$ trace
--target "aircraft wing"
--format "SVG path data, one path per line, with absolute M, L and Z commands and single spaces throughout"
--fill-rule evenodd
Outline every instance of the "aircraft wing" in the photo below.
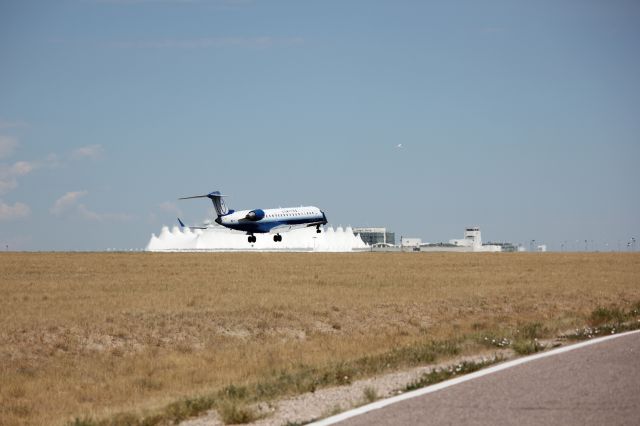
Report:
M 306 225 L 307 227 L 311 227 L 319 225 L 324 225 L 327 223 L 324 221 L 318 221 L 316 222 L 307 223 Z
M 326 223 L 323 221 L 312 222 L 308 223 L 291 225 L 285 224 L 279 225 L 274 227 L 269 230 L 269 233 L 276 234 L 289 231 L 295 229 L 299 229 L 307 227 L 314 227 L 319 225 L 323 225 Z
M 286 232 L 296 228 L 294 225 L 290 225 L 282 224 L 284 225 L 279 225 L 269 229 L 269 233 L 276 234 L 283 232 Z
M 180 218 L 177 218 L 178 221 L 181 228 L 198 229 L 204 230 L 209 228 L 207 227 L 209 226 L 188 226 L 183 223 Z

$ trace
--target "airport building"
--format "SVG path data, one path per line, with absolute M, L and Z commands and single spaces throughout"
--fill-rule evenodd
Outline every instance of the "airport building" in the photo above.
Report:
M 448 242 L 454 246 L 465 247 L 471 247 L 473 251 L 478 251 L 482 246 L 481 233 L 479 227 L 469 227 L 465 229 L 464 238 L 462 239 L 452 239 Z
M 501 248 L 500 252 L 515 252 L 522 251 L 523 247 L 521 247 L 517 246 L 512 243 L 508 242 L 488 242 L 487 245 L 494 246 L 498 246 Z
M 395 233 L 389 231 L 384 227 L 382 228 L 353 228 L 353 233 L 360 236 L 363 242 L 371 246 L 380 244 L 385 245 L 395 245 Z
M 482 244 L 482 235 L 480 232 L 480 228 L 476 226 L 471 226 L 464 229 L 464 238 L 450 240 L 446 243 L 432 243 L 420 244 L 420 251 L 435 252 L 439 251 L 462 252 L 489 252 L 512 251 L 516 249 L 512 244 L 506 243 L 494 243 Z
M 406 248 L 417 248 L 419 249 L 422 244 L 422 242 L 421 238 L 401 237 L 401 247 Z

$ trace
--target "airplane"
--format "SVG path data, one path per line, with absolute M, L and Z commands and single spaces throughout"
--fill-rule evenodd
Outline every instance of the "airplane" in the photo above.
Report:
M 299 228 L 310 227 L 316 227 L 316 232 L 321 233 L 321 226 L 327 224 L 326 214 L 318 208 L 313 206 L 266 209 L 243 210 L 237 211 L 228 209 L 223 199 L 223 195 L 218 191 L 214 191 L 209 194 L 178 198 L 182 200 L 200 198 L 209 198 L 212 202 L 217 214 L 215 222 L 227 228 L 245 232 L 248 236 L 248 243 L 255 243 L 257 237 L 253 234 L 264 233 L 274 233 L 273 240 L 277 242 L 283 241 L 280 233 Z M 188 227 L 192 229 L 206 229 L 206 227 Z M 180 225 L 185 228 L 184 223 L 178 218 Z

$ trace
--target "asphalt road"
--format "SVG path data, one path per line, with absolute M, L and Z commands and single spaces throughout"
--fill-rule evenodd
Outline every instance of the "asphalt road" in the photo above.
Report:
M 403 401 L 346 420 L 338 424 L 345 426 L 368 425 L 534 425 L 640 425 L 640 333 L 635 333 L 545 358 L 539 359 L 465 382 L 431 393 Z

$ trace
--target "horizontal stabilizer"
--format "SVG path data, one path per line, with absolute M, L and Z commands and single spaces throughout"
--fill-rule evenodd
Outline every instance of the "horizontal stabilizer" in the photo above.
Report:
M 224 202 L 223 198 L 226 195 L 221 194 L 220 191 L 214 191 L 208 194 L 192 196 L 179 198 L 179 200 L 193 199 L 200 198 L 209 198 L 212 202 L 217 213 L 218 217 L 228 214 L 229 212 Z
M 208 193 L 207 195 L 203 195 L 193 196 L 179 198 L 179 200 L 193 199 L 198 198 L 208 198 Z
M 222 194 L 218 191 L 215 191 L 208 194 L 192 196 L 184 197 L 178 199 L 181 200 L 190 199 L 201 198 L 209 198 L 213 200 L 215 198 L 226 197 L 226 195 Z

